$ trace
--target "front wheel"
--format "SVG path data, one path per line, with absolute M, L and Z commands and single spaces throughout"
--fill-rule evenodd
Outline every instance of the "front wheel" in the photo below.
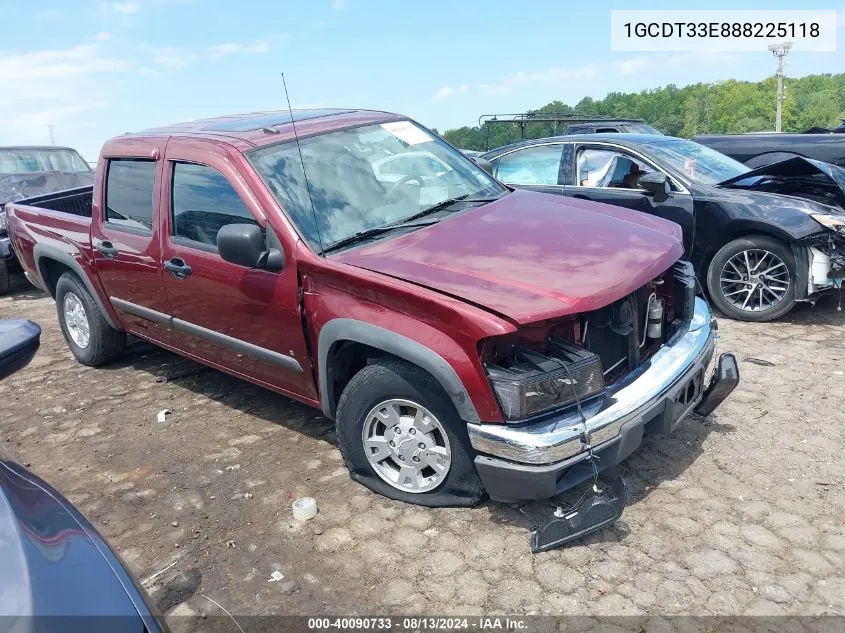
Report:
M 796 267 L 793 253 L 789 246 L 775 239 L 763 235 L 738 238 L 722 247 L 715 255 L 708 268 L 707 283 L 709 293 L 715 305 L 728 317 L 742 321 L 765 322 L 778 318 L 791 310 L 796 302 Z
M 431 376 L 417 367 L 397 359 L 385 359 L 368 365 L 355 375 L 343 391 L 337 408 L 336 430 L 341 453 L 353 479 L 375 492 L 396 500 L 427 506 L 467 506 L 477 504 L 484 496 L 484 489 L 473 464 L 473 454 L 465 424 L 440 386 Z

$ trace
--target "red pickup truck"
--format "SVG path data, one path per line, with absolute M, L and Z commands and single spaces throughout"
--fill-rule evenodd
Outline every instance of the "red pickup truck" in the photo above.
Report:
M 78 361 L 97 367 L 121 354 L 128 333 L 313 406 L 336 421 L 339 446 L 353 478 L 381 495 L 425 505 L 470 505 L 487 495 L 500 500 L 548 498 L 621 461 L 639 445 L 644 431 L 669 431 L 692 410 L 707 415 L 739 382 L 734 357 L 723 353 L 709 384 L 706 375 L 715 350 L 715 323 L 706 302 L 698 296 L 691 266 L 678 260 L 683 251 L 680 227 L 662 219 L 608 205 L 507 188 L 435 134 L 403 116 L 355 109 L 256 113 L 180 124 L 111 139 L 101 151 L 94 186 L 13 203 L 6 206 L 11 238 L 29 279 L 55 297 L 61 330 Z

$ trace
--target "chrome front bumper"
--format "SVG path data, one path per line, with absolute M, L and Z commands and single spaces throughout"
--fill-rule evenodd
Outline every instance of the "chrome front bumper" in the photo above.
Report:
M 704 300 L 697 296 L 693 318 L 688 322 L 642 366 L 620 384 L 610 388 L 603 399 L 583 407 L 586 425 L 577 410 L 552 419 L 525 425 L 494 424 L 490 423 L 467 424 L 472 447 L 479 453 L 522 464 L 545 465 L 569 459 L 591 448 L 597 451 L 604 444 L 617 438 L 623 426 L 638 420 L 644 423 L 661 414 L 670 416 L 670 428 L 698 405 L 704 395 L 704 377 L 715 348 L 715 329 L 710 309 Z

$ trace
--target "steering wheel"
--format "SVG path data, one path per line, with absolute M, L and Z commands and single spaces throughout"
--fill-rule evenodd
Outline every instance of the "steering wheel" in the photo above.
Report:
M 415 175 L 406 175 L 401 178 L 395 183 L 391 187 L 388 192 L 388 195 L 393 195 L 397 191 L 400 186 L 406 185 L 412 182 L 416 182 L 420 187 L 424 186 L 423 182 L 422 177 Z

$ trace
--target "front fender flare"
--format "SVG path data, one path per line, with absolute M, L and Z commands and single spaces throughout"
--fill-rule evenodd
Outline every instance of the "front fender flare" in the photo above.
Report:
M 462 382 L 451 365 L 437 353 L 425 346 L 400 334 L 366 322 L 345 318 L 336 318 L 326 323 L 320 331 L 318 342 L 319 386 L 321 405 L 324 416 L 333 420 L 335 412 L 332 403 L 338 401 L 329 390 L 328 373 L 327 369 L 329 354 L 336 343 L 344 341 L 358 342 L 383 351 L 414 364 L 431 374 L 438 382 L 451 400 L 462 420 L 472 423 L 480 423 L 480 418 Z

